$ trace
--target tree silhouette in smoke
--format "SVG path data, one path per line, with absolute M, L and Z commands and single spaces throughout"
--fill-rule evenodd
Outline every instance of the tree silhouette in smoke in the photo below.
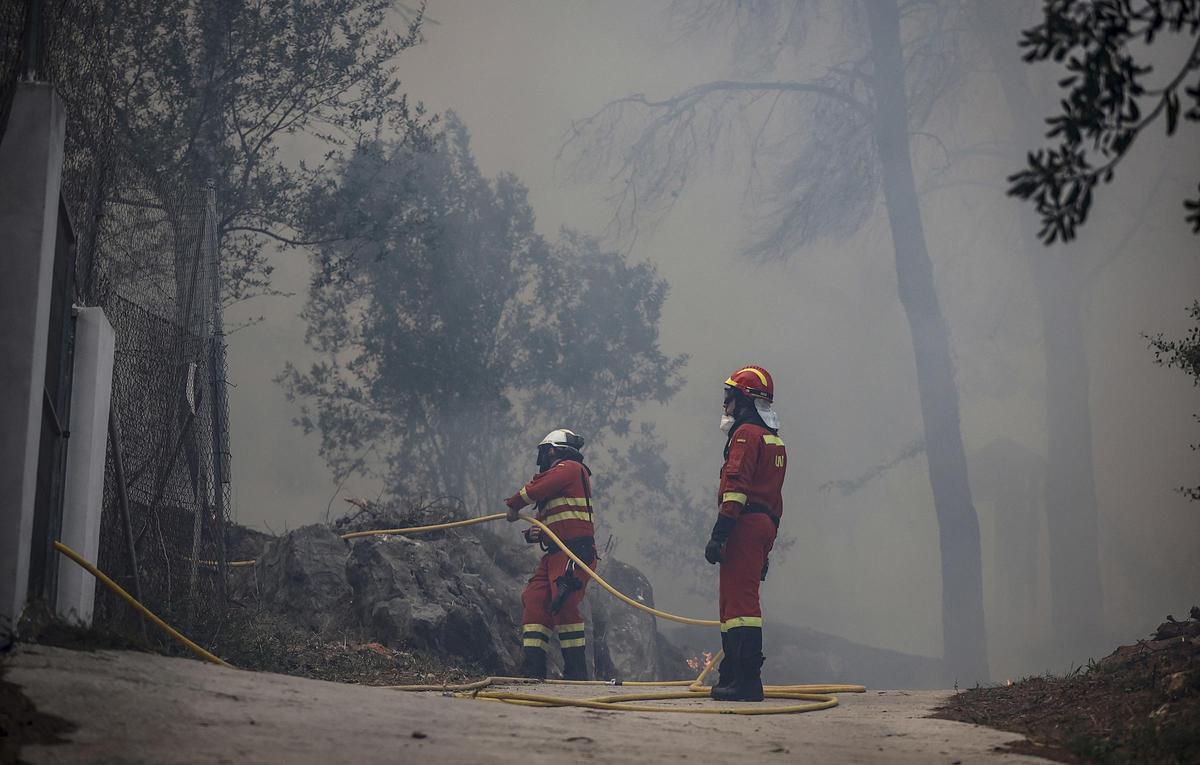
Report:
M 643 400 L 665 401 L 677 390 L 685 357 L 664 355 L 658 346 L 658 321 L 667 286 L 652 267 L 600 249 L 593 239 L 565 230 L 552 242 L 537 234 L 524 186 L 512 175 L 484 178 L 471 155 L 467 128 L 451 113 L 431 150 L 379 143 L 364 146 L 344 166 L 339 180 L 310 201 L 309 230 L 331 242 L 317 249 L 307 308 L 307 342 L 326 359 L 303 372 L 290 364 L 279 378 L 289 395 L 305 402 L 298 424 L 321 435 L 321 452 L 338 476 L 358 470 L 381 477 L 387 490 L 412 496 L 434 494 L 458 496 L 475 513 L 492 511 L 533 468 L 536 440 L 552 428 L 568 426 L 588 437 L 588 454 L 607 437 L 628 432 L 630 410 Z
M 1058 83 L 1066 91 L 1059 114 L 1047 118 L 1047 138 L 1058 139 L 1054 147 L 1030 152 L 1026 169 L 1010 176 L 1010 194 L 1033 203 L 1043 222 L 1040 234 L 1046 243 L 1071 240 L 1088 218 L 1096 188 L 1115 179 L 1116 171 L 1142 132 L 1161 120 L 1167 136 L 1175 135 L 1182 122 L 1200 122 L 1200 0 L 1142 0 L 1138 2 L 1114 3 L 1091 0 L 1053 0 L 1046 5 L 1042 23 L 1025 31 L 1021 40 L 1026 62 L 1063 61 L 1069 74 Z M 1181 368 L 1198 380 L 1196 360 L 1200 343 L 1200 328 L 1194 327 L 1185 338 L 1170 341 L 1159 334 L 1149 339 L 1158 363 Z M 1183 37 L 1185 53 L 1160 83 L 1148 84 L 1156 69 L 1145 61 L 1146 49 L 1157 41 Z M 1183 201 L 1185 221 L 1200 235 L 1200 196 Z M 1200 500 L 1200 487 L 1179 489 L 1193 500 Z M 1200 304 L 1193 304 L 1188 315 L 1200 323 Z
M 903 3 L 890 0 L 827 4 L 838 27 L 836 62 L 816 77 L 800 80 L 792 77 L 811 28 L 822 21 L 817 2 L 746 3 L 712 0 L 673 5 L 689 34 L 734 32 L 735 78 L 703 83 L 657 101 L 640 94 L 620 98 L 572 126 L 563 148 L 575 172 L 592 176 L 616 167 L 613 233 L 629 240 L 670 212 L 689 182 L 712 164 L 742 157 L 766 183 L 750 192 L 759 212 L 759 234 L 743 253 L 756 260 L 787 259 L 818 238 L 849 236 L 871 217 L 881 191 L 891 227 L 899 294 L 912 336 L 930 482 L 938 524 L 941 556 L 944 655 L 949 669 L 963 682 L 986 679 L 988 673 L 978 519 L 971 498 L 959 418 L 959 400 L 948 330 L 935 287 L 913 172 L 910 140 L 935 140 L 921 129 L 961 71 L 953 44 L 958 3 Z

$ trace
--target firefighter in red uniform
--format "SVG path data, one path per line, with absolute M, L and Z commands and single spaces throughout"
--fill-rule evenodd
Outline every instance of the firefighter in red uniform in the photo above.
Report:
M 585 651 L 585 625 L 580 609 L 589 576 L 549 539 L 541 539 L 540 530 L 535 527 L 525 530 L 526 541 L 540 543 L 546 552 L 523 592 L 523 676 L 537 678 L 546 677 L 546 649 L 552 635 L 556 635 L 562 652 L 565 680 L 589 680 Z M 519 509 L 535 503 L 537 518 L 544 523 L 582 560 L 593 566 L 596 559 L 590 483 L 591 472 L 583 462 L 581 450 L 585 439 L 567 429 L 558 429 L 548 434 L 538 446 L 538 473 L 516 494 L 505 500 L 508 510 L 507 521 L 517 521 Z
M 725 382 L 724 416 L 720 425 L 727 435 L 718 493 L 719 515 L 704 553 L 708 563 L 720 564 L 719 607 L 724 655 L 719 667 L 719 680 L 710 693 L 713 699 L 727 701 L 761 701 L 764 697 L 761 679 L 762 653 L 762 617 L 758 586 L 767 576 L 768 561 L 783 511 L 781 491 L 786 469 L 786 449 L 778 434 L 779 419 L 772 407 L 774 389 L 771 375 L 762 367 L 750 365 L 737 370 Z

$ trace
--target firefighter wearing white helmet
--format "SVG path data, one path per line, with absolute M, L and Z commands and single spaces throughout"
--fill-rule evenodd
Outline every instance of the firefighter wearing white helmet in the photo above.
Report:
M 526 541 L 540 543 L 545 552 L 522 594 L 523 614 L 523 676 L 545 679 L 547 650 L 551 637 L 557 637 L 563 658 L 563 679 L 589 679 L 585 650 L 585 625 L 580 609 L 589 576 L 549 539 L 542 540 L 538 528 L 525 531 Z M 591 472 L 584 463 L 581 451 L 585 439 L 568 429 L 555 429 L 538 444 L 537 466 L 539 472 L 514 495 L 505 500 L 508 521 L 517 521 L 519 509 L 531 504 L 536 506 L 536 517 L 544 523 L 582 560 L 593 566 L 596 559 L 590 480 Z

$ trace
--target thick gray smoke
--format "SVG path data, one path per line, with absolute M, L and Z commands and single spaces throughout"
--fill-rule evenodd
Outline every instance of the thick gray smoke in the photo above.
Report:
M 658 226 L 621 241 L 633 259 L 651 261 L 671 286 L 661 329 L 664 352 L 690 354 L 685 387 L 668 404 L 644 406 L 637 416 L 654 421 L 667 442 L 667 461 L 697 492 L 715 485 L 722 442 L 717 426 L 723 380 L 738 364 L 760 363 L 772 371 L 790 458 L 783 531 L 797 540 L 765 586 L 767 616 L 890 649 L 933 656 L 943 653 L 938 533 L 925 457 L 910 332 L 900 305 L 887 215 L 879 199 L 852 237 L 818 239 L 780 261 L 759 266 L 739 254 L 764 233 L 753 229 L 763 208 L 749 202 L 766 169 L 751 167 L 746 153 L 730 150 L 702 164 Z M 1052 641 L 1048 543 L 1041 492 L 1047 452 L 1045 339 L 1034 272 L 1023 248 L 1019 203 L 1005 196 L 1005 176 L 1021 168 L 1018 135 L 1040 135 L 1041 111 L 1012 115 L 994 66 L 981 54 L 963 59 L 924 130 L 910 138 L 925 229 L 956 368 L 962 429 L 982 541 L 984 594 L 993 678 L 1063 668 L 1048 663 L 1088 658 L 1029 649 Z M 1080 263 L 1078 292 L 1091 419 L 1103 614 L 1099 644 L 1136 639 L 1169 612 L 1186 612 L 1200 590 L 1200 514 L 1173 487 L 1195 482 L 1198 393 L 1183 374 L 1154 366 L 1141 333 L 1181 334 L 1200 283 L 1200 246 L 1183 221 L 1181 201 L 1200 175 L 1200 142 L 1186 125 L 1172 141 L 1148 134 L 1125 163 L 1115 185 L 1104 188 L 1078 241 L 1035 255 Z M 747 70 L 720 28 L 683 35 L 664 5 L 639 2 L 478 3 L 471 0 L 431 0 L 425 43 L 400 60 L 406 89 L 435 112 L 453 107 L 472 132 L 474 150 L 485 175 L 511 171 L 527 184 L 540 231 L 552 236 L 561 225 L 601 233 L 615 214 L 604 175 L 572 180 L 555 153 L 573 122 L 632 92 L 658 98 Z M 309 360 L 301 318 L 309 265 L 301 252 L 276 258 L 276 287 L 297 295 L 240 305 L 230 323 L 261 314 L 265 320 L 230 337 L 235 509 L 241 523 L 277 530 L 322 519 L 338 486 L 316 451 L 317 442 L 289 424 L 296 411 L 271 380 L 286 363 Z M 623 556 L 647 566 L 660 604 L 689 613 L 713 610 L 682 582 L 635 556 L 636 536 L 649 528 L 626 522 L 615 526 Z M 840 27 L 826 12 L 813 18 L 828 28 L 790 62 L 798 73 L 821 76 L 836 59 L 828 40 Z M 1023 66 L 1039 109 L 1051 108 L 1059 70 Z M 375 495 L 377 484 L 351 476 L 334 498 Z M 1004 5 L 1015 28 L 1032 20 L 1027 3 Z M 512 447 L 532 451 L 540 432 Z M 700 556 L 704 539 L 684 540 Z

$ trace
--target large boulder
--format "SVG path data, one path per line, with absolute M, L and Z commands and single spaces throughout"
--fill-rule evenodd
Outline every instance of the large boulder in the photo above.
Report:
M 429 539 L 393 536 L 364 538 L 353 543 L 346 571 L 355 595 L 355 612 L 359 620 L 379 641 L 395 647 L 416 648 L 459 658 L 492 673 L 513 673 L 519 661 L 520 587 L 513 577 L 495 564 L 475 540 L 457 538 Z
M 354 594 L 346 577 L 346 562 L 349 551 L 348 545 L 325 525 L 311 525 L 297 529 L 267 543 L 256 567 L 262 601 L 271 610 L 280 613 L 313 630 L 322 631 L 344 623 Z
M 590 653 L 593 657 L 593 670 L 597 678 L 627 680 L 680 679 L 686 676 L 686 664 L 682 655 L 658 632 L 656 617 L 622 602 L 594 582 L 588 585 L 587 603 L 590 609 L 588 624 Z M 637 568 L 612 558 L 600 561 L 597 573 L 616 589 L 634 600 L 650 607 L 654 606 L 653 590 L 647 578 Z

